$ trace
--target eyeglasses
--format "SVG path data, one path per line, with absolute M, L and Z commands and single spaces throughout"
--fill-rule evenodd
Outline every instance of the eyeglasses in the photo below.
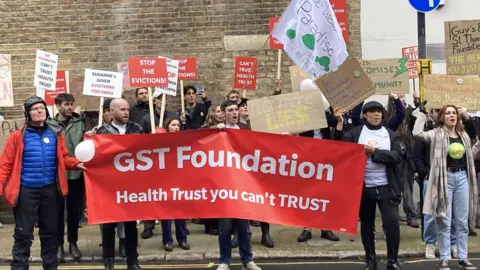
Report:
M 42 106 L 40 107 L 32 108 L 28 111 L 45 111 L 46 109 L 46 107 Z

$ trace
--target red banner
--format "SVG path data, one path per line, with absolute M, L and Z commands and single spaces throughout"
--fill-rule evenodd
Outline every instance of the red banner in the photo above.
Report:
M 356 234 L 366 157 L 362 146 L 357 144 L 240 130 L 224 130 L 206 129 L 176 133 L 133 135 L 95 135 L 93 139 L 96 151 L 94 158 L 86 164 L 87 169 L 85 173 L 88 214 L 88 221 L 93 224 L 134 220 L 187 219 L 194 218 L 237 218 L 262 221 L 278 224 L 326 229 Z
M 68 77 L 67 79 L 68 74 L 69 73 L 63 70 L 57 70 L 56 83 L 56 88 L 55 90 L 51 90 L 45 89 L 45 101 L 47 105 L 54 105 L 55 103 L 55 99 L 59 94 L 68 92 L 67 87 L 68 89 Z
M 257 57 L 236 57 L 235 61 L 234 80 L 234 89 L 245 90 L 256 90 L 257 66 Z
M 283 44 L 271 35 L 272 32 L 276 24 L 279 20 L 281 18 L 277 17 L 271 17 L 273 18 L 269 18 L 269 23 L 270 41 L 270 49 L 283 49 Z
M 409 78 L 412 79 L 418 78 L 418 69 L 417 65 L 418 55 L 418 46 L 413 46 L 409 47 L 406 47 L 402 48 L 402 54 L 403 58 L 407 58 L 408 60 Z
M 168 75 L 166 62 L 166 58 L 128 58 L 128 73 L 131 87 L 164 87 L 168 86 Z
M 348 25 L 347 2 L 346 0 L 330 0 L 331 4 L 342 32 L 345 42 L 349 42 Z
M 196 61 L 197 59 L 193 57 L 190 57 L 186 58 L 174 58 L 174 60 L 178 60 L 179 62 L 179 70 L 178 79 L 181 80 L 196 80 L 197 78 L 197 65 Z

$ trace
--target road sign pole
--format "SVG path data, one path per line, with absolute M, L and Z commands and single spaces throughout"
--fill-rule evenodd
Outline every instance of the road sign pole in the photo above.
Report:
M 426 40 L 425 13 L 419 12 L 417 12 L 417 20 L 418 42 L 418 54 L 419 60 L 418 64 L 419 70 L 418 74 L 419 78 L 419 92 L 420 100 L 423 101 L 424 99 L 424 95 L 423 74 L 422 70 L 424 61 L 421 61 L 426 59 Z

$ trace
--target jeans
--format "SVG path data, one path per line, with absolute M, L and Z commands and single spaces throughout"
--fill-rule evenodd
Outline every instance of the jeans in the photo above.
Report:
M 437 240 L 437 235 L 438 233 L 436 221 L 434 217 L 430 215 L 424 214 L 424 221 L 423 234 L 425 243 L 428 244 L 435 245 L 435 244 Z M 456 230 L 455 222 L 456 221 L 452 220 L 451 228 L 450 241 L 451 245 L 456 245 L 456 234 L 454 233 Z M 425 197 L 428 185 L 428 180 L 424 180 L 423 187 L 423 196 Z
M 234 230 L 238 231 L 239 252 L 242 263 L 245 265 L 253 261 L 253 257 L 251 245 L 251 239 L 252 233 L 251 233 L 248 220 L 236 219 L 219 219 L 218 223 L 219 229 L 219 234 L 218 238 L 219 242 L 220 257 L 219 264 L 225 264 L 230 265 L 231 261 L 231 252 L 232 248 L 231 235 Z
M 65 203 L 66 201 L 67 215 L 67 235 L 68 233 L 67 241 L 70 243 L 77 243 L 78 239 L 78 233 L 81 216 L 83 211 L 82 209 L 84 205 L 83 201 L 85 194 L 85 187 L 83 177 L 82 178 L 69 180 L 68 182 L 69 192 L 67 196 L 65 197 L 60 194 L 58 204 L 59 208 L 58 213 L 59 214 L 58 221 L 58 245 L 64 245 L 64 236 L 65 224 L 64 220 L 65 208 Z
M 469 183 L 467 173 L 465 170 L 460 172 L 448 172 L 447 177 L 448 205 L 446 213 L 446 217 L 437 217 L 436 220 L 438 228 L 438 238 L 441 260 L 451 260 L 451 244 L 450 237 L 451 233 L 456 234 L 456 239 L 458 250 L 458 260 L 465 260 L 468 256 L 467 252 L 469 228 L 468 224 L 469 210 Z M 456 227 L 456 231 L 451 231 L 452 217 L 452 212 L 454 213 L 454 217 Z
M 175 221 L 174 219 L 176 234 L 176 239 L 178 243 L 187 242 L 187 233 L 186 220 L 182 219 L 176 219 Z M 163 220 L 161 221 L 162 229 L 162 241 L 164 245 L 173 243 L 172 232 L 171 228 L 172 222 L 172 220 Z

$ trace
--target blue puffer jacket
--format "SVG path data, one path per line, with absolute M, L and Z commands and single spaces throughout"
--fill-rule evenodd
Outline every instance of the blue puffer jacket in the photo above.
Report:
M 48 185 L 56 183 L 57 173 L 57 149 L 56 137 L 51 129 L 47 128 L 41 137 L 39 132 L 31 128 L 26 128 L 23 139 L 24 141 L 24 147 L 22 160 L 21 185 L 30 188 L 41 188 Z

